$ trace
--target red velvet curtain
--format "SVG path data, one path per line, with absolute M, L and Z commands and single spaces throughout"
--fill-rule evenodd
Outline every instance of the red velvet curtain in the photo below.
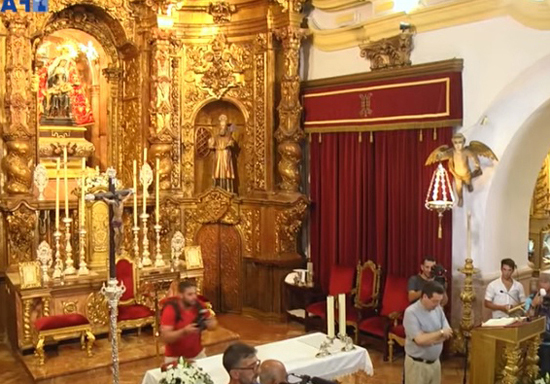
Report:
M 310 146 L 310 192 L 312 203 L 310 231 L 311 251 L 316 279 L 326 291 L 328 286 L 330 267 L 335 264 L 354 266 L 359 261 L 373 260 L 382 266 L 383 272 L 400 276 L 409 276 L 418 272 L 423 256 L 431 255 L 447 268 L 451 268 L 451 213 L 446 213 L 443 220 L 443 239 L 437 239 L 438 218 L 436 213 L 428 211 L 424 206 L 426 195 L 435 166 L 423 166 L 427 157 L 438 146 L 450 143 L 453 128 L 439 128 L 434 138 L 434 130 L 405 130 L 351 133 L 335 133 L 313 134 Z

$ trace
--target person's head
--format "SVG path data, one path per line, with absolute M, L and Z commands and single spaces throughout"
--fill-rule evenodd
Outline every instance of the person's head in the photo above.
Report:
M 178 283 L 178 294 L 186 306 L 194 306 L 197 302 L 197 291 L 195 282 L 189 279 L 185 279 Z
M 424 284 L 421 293 L 421 304 L 428 310 L 433 310 L 439 306 L 444 296 L 445 291 L 442 285 L 434 281 L 429 281 Z
M 515 263 L 512 259 L 508 258 L 501 260 L 501 274 L 503 278 L 507 280 L 511 278 L 513 273 L 516 268 L 516 264 Z
M 436 264 L 436 260 L 432 257 L 428 256 L 423 259 L 423 261 L 421 265 L 421 274 L 427 279 L 432 278 L 432 269 Z
M 260 369 L 259 378 L 260 384 L 281 384 L 287 382 L 287 372 L 285 367 L 283 363 L 277 360 L 266 360 L 261 364 Z
M 451 140 L 455 150 L 461 151 L 464 148 L 466 139 L 465 138 L 463 134 L 459 133 L 458 133 L 454 135 L 453 136 Z
M 257 352 L 255 348 L 243 343 L 235 343 L 228 347 L 225 351 L 222 359 L 223 365 L 230 377 L 231 382 L 242 384 L 251 384 L 255 382 L 258 377 L 260 361 L 258 359 L 256 355 Z
M 546 273 L 541 273 L 539 277 L 539 283 L 538 281 L 539 288 L 545 289 L 544 290 L 548 293 L 546 294 L 550 294 L 550 274 Z
M 227 116 L 225 115 L 221 115 L 219 118 L 220 126 L 220 130 L 219 134 L 223 136 L 227 133 Z

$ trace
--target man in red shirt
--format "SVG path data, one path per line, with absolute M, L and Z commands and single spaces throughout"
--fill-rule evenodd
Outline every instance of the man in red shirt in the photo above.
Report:
M 160 327 L 161 338 L 165 343 L 165 363 L 171 363 L 181 357 L 191 360 L 201 358 L 206 356 L 201 342 L 201 331 L 205 329 L 211 329 L 215 328 L 217 323 L 203 303 L 198 300 L 196 286 L 194 282 L 190 280 L 184 280 L 178 284 L 178 294 L 166 302 L 161 312 Z

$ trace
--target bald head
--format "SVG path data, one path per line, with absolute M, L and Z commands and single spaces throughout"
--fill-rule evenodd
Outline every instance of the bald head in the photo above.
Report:
M 260 369 L 259 379 L 261 384 L 275 384 L 286 383 L 287 379 L 287 372 L 285 367 L 283 363 L 277 360 L 266 360 L 261 364 Z

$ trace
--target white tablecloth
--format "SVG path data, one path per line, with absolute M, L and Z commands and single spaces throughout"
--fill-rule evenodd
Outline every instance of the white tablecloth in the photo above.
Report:
M 326 335 L 321 333 L 314 333 L 257 347 L 258 357 L 262 361 L 270 359 L 280 360 L 284 363 L 289 373 L 293 373 L 321 377 L 325 379 L 333 379 L 363 370 L 369 375 L 373 375 L 373 366 L 369 355 L 366 349 L 356 346 L 354 350 L 347 352 L 340 351 L 343 345 L 340 341 L 336 340 L 330 350 L 332 355 L 322 358 L 315 358 L 321 343 L 326 340 Z M 210 374 L 214 384 L 225 384 L 229 383 L 229 377 L 222 364 L 222 354 L 197 360 L 197 364 Z M 157 384 L 163 375 L 158 367 L 145 373 L 142 384 Z

